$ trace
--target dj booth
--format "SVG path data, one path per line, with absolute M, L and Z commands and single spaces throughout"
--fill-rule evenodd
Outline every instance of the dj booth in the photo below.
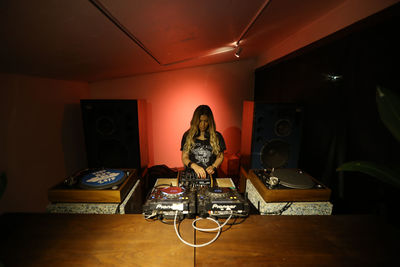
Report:
M 140 176 L 136 169 L 121 169 L 117 170 L 101 169 L 86 169 L 77 173 L 60 183 L 49 189 L 48 196 L 50 203 L 47 207 L 47 212 L 52 213 L 120 214 L 141 213 L 144 195 L 150 192 L 143 192 L 143 181 L 141 177 L 145 177 L 144 173 Z M 240 167 L 240 184 L 239 191 L 258 211 L 262 215 L 331 215 L 333 205 L 329 202 L 331 190 L 312 177 L 298 169 L 277 169 L 274 174 L 280 181 L 276 187 L 270 185 L 271 174 L 263 170 L 248 170 Z M 218 198 L 230 196 L 235 198 L 236 190 L 228 192 L 214 192 L 201 190 L 195 194 L 203 195 L 216 201 Z M 161 200 L 168 196 L 170 202 L 182 193 L 188 196 L 195 195 L 188 191 L 175 194 L 159 191 L 162 196 L 157 203 L 163 204 Z M 231 179 L 227 178 L 218 178 L 219 181 L 229 181 L 227 185 L 221 186 L 227 188 L 236 188 Z M 184 171 L 180 171 L 173 186 L 177 186 L 179 178 Z M 91 186 L 88 181 L 97 181 Z M 121 181 L 116 181 L 119 176 Z M 105 181 L 105 184 L 98 181 Z
M 0 263 L 6 266 L 94 266 L 98 265 L 117 266 L 209 266 L 213 265 L 234 266 L 333 266 L 341 265 L 358 266 L 392 266 L 397 260 L 397 245 L 400 233 L 398 229 L 373 216 L 345 215 L 321 216 L 317 215 L 303 216 L 265 216 L 249 214 L 246 195 L 251 195 L 250 188 L 246 188 L 247 193 L 242 199 L 230 178 L 199 180 L 189 175 L 165 179 L 158 179 L 143 205 L 143 214 L 103 214 L 108 213 L 120 213 L 133 198 L 141 182 L 134 170 L 124 171 L 126 176 L 120 181 L 113 179 L 122 173 L 111 170 L 92 170 L 78 175 L 80 183 L 67 181 L 49 189 L 50 210 L 55 211 L 57 204 L 64 208 L 63 212 L 36 214 L 17 213 L 0 215 Z M 288 180 L 283 172 L 270 173 L 265 177 L 254 171 L 245 173 L 247 182 L 253 185 L 259 199 L 249 199 L 253 204 L 263 200 L 266 204 L 306 202 L 310 204 L 320 202 L 329 202 L 330 190 L 317 181 L 307 182 L 309 188 L 286 188 Z M 66 207 L 74 204 L 84 207 L 88 205 L 115 205 L 108 211 L 87 212 L 80 210 L 68 211 Z M 104 181 L 112 183 L 112 188 L 92 189 L 82 183 Z M 273 184 L 271 177 L 280 177 L 281 185 Z M 61 213 L 104 213 L 100 214 L 65 214 Z M 303 182 L 294 187 L 305 187 L 303 178 Z

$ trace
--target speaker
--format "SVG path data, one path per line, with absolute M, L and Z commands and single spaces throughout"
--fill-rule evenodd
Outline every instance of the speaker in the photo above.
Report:
M 130 168 L 139 169 L 148 165 L 148 154 L 146 128 L 146 104 L 144 100 L 125 100 L 81 99 L 81 107 L 87 156 L 89 168 Z
M 243 103 L 242 134 L 241 151 L 243 160 L 245 167 L 252 169 L 277 168 L 297 168 L 300 146 L 303 115 L 303 109 L 299 104 L 285 103 L 274 104 L 246 101 Z

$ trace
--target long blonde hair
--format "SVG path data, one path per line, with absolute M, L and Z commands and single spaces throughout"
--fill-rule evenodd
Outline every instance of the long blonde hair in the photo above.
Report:
M 200 116 L 205 114 L 208 118 L 208 127 L 206 131 L 209 133 L 209 138 L 212 149 L 213 154 L 217 155 L 220 153 L 220 149 L 219 140 L 216 133 L 216 127 L 215 122 L 212 111 L 209 106 L 205 105 L 199 105 L 194 112 L 192 119 L 190 123 L 190 128 L 187 135 L 183 150 L 187 153 L 192 148 L 194 144 L 194 140 L 199 133 L 199 128 L 198 128 L 200 121 Z

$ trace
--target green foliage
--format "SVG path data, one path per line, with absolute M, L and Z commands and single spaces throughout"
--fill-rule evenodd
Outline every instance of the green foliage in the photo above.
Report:
M 0 199 L 1 197 L 5 191 L 7 184 L 7 178 L 5 172 L 2 172 L 0 175 Z
M 400 143 L 400 97 L 389 90 L 379 86 L 377 88 L 376 98 L 379 114 L 382 121 L 387 128 L 397 140 Z
M 378 86 L 376 93 L 376 98 L 379 115 L 383 123 L 396 139 L 400 142 L 400 97 L 393 92 L 385 88 Z M 374 177 L 384 182 L 397 187 L 400 188 L 400 171 L 397 170 L 388 166 L 371 162 L 361 161 L 351 161 L 343 164 L 337 168 L 337 171 L 357 171 Z
M 354 161 L 348 162 L 343 164 L 337 168 L 337 171 L 357 171 L 377 178 L 384 182 L 400 188 L 400 184 L 399 173 L 394 169 L 384 165 L 371 162 L 361 161 Z

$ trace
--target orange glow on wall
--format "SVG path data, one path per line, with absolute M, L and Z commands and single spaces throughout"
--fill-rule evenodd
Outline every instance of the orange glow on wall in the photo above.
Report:
M 149 166 L 164 164 L 170 167 L 182 167 L 180 146 L 183 134 L 189 127 L 194 110 L 198 105 L 205 104 L 210 106 L 213 111 L 218 131 L 223 134 L 227 147 L 227 153 L 231 154 L 240 152 L 240 134 L 242 110 L 242 104 L 244 100 L 252 100 L 254 75 L 253 74 L 253 60 L 231 63 L 211 65 L 201 67 L 178 70 L 94 83 L 90 84 L 91 98 L 114 99 L 145 99 L 147 103 L 147 116 L 149 159 Z
M 163 90 L 161 93 L 151 96 L 160 101 L 156 101 L 164 103 L 156 109 L 153 109 L 155 118 L 153 125 L 154 143 L 162 144 L 157 149 L 158 157 L 160 157 L 161 162 L 165 162 L 170 164 L 177 164 L 170 161 L 172 156 L 180 158 L 180 148 L 182 135 L 190 126 L 190 121 L 196 107 L 202 104 L 208 104 L 213 111 L 217 126 L 217 130 L 223 133 L 224 125 L 223 121 L 229 121 L 229 111 L 225 102 L 225 96 L 219 95 L 219 91 L 216 85 L 209 83 L 205 85 L 202 81 L 192 80 L 180 84 L 172 90 Z M 176 150 L 170 151 L 172 147 Z M 168 136 L 171 138 L 166 138 Z

